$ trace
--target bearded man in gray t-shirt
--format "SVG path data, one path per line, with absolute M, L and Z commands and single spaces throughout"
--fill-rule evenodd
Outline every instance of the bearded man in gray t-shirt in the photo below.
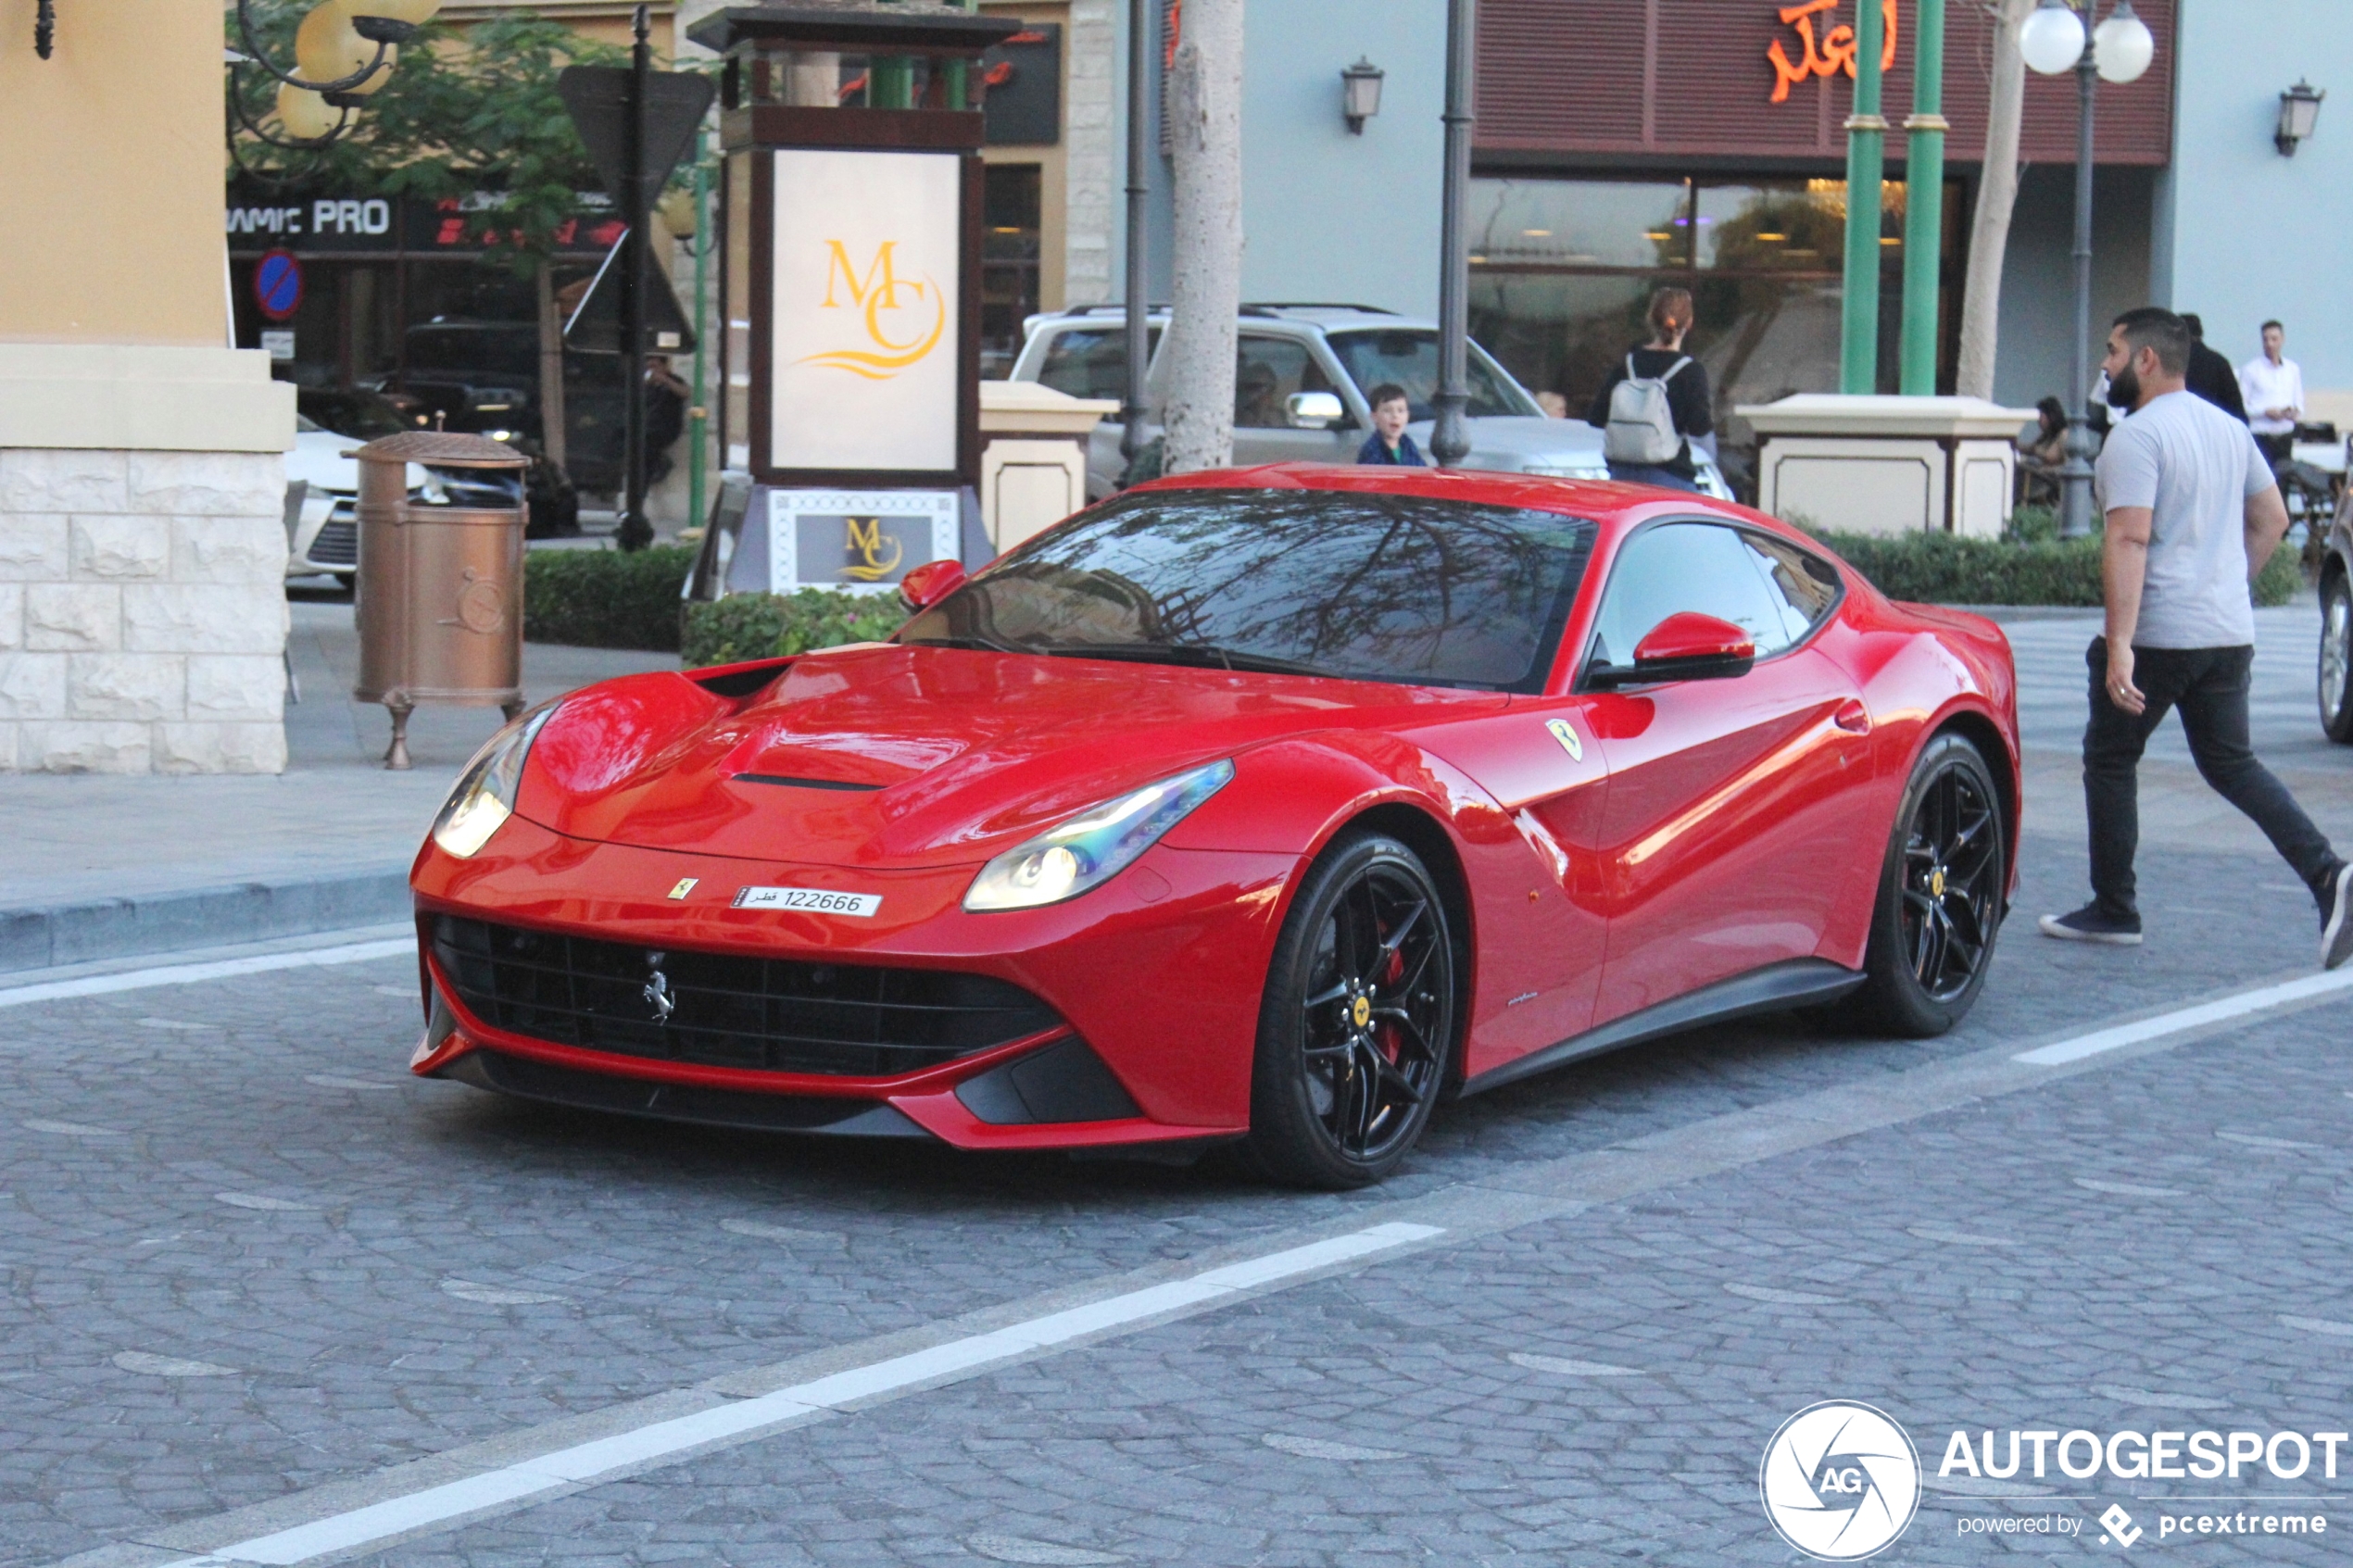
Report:
M 2184 389 L 2191 340 L 2185 322 L 2170 311 L 2145 307 L 2118 317 L 2109 335 L 2106 363 L 2111 404 L 2132 411 L 2109 434 L 2097 462 L 2097 491 L 2105 520 L 2102 566 L 2107 633 L 2088 646 L 2090 721 L 2084 737 L 2084 773 L 2094 901 L 2070 914 L 2043 916 L 2039 928 L 2049 937 L 2133 946 L 2142 940 L 2133 865 L 2137 845 L 2136 767 L 2146 740 L 2170 709 L 2178 709 L 2196 763 L 2204 779 L 2259 825 L 2311 891 L 2322 918 L 2322 961 L 2332 970 L 2353 955 L 2353 877 L 2284 786 L 2256 759 L 2249 746 L 2248 696 L 2254 634 L 2249 585 L 2284 535 L 2289 522 L 2268 465 L 2246 426 Z

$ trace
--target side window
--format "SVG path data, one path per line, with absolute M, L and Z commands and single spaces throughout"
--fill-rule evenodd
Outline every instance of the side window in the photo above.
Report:
M 1038 382 L 1053 389 L 1076 397 L 1122 399 L 1126 396 L 1126 358 L 1124 323 L 1068 328 L 1056 334 L 1050 343 L 1038 373 Z M 1161 329 L 1148 327 L 1148 356 L 1156 349 Z
M 1763 579 L 1768 597 L 1778 613 L 1783 634 L 1773 647 L 1786 646 L 1804 638 L 1835 605 L 1839 593 L 1839 578 L 1830 564 L 1781 540 L 1759 533 L 1742 532 L 1739 537 Z M 1757 641 L 1760 654 L 1770 651 L 1762 638 Z
M 1612 569 L 1601 606 L 1592 657 L 1597 660 L 1625 666 L 1643 635 L 1671 614 L 1694 611 L 1730 621 L 1749 633 L 1761 656 L 1787 646 L 1793 639 L 1742 533 L 1729 526 L 1694 522 L 1675 522 L 1653 527 L 1634 535 L 1621 550 Z
M 1238 345 L 1234 422 L 1237 428 L 1290 428 L 1286 399 L 1302 391 L 1336 391 L 1306 344 L 1288 338 L 1243 335 Z

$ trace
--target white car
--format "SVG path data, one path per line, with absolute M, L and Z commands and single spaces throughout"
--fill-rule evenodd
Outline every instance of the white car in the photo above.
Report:
M 1435 324 L 1353 305 L 1244 305 L 1239 314 L 1233 458 L 1236 467 L 1287 460 L 1350 464 L 1370 429 L 1369 390 L 1387 382 L 1404 387 L 1416 417 L 1407 432 L 1427 454 L 1432 424 L 1427 402 L 1437 379 L 1438 330 Z M 1463 468 L 1568 478 L 1608 479 L 1601 430 L 1580 420 L 1552 419 L 1475 341 L 1468 345 L 1468 432 L 1472 445 Z M 1074 396 L 1125 397 L 1124 307 L 1100 306 L 1029 318 L 1026 342 L 1008 379 L 1042 383 Z M 1088 493 L 1091 500 L 1112 494 L 1126 465 L 1119 450 L 1124 425 L 1111 418 L 1097 424 L 1089 443 Z M 1158 347 L 1169 316 L 1164 307 L 1148 315 L 1150 398 L 1156 407 L 1165 361 Z M 1700 490 L 1721 500 L 1734 498 L 1709 454 L 1694 444 Z
M 345 454 L 365 445 L 371 437 L 337 433 L 298 412 L 296 443 L 286 455 L 288 552 L 287 578 L 333 573 L 346 588 L 355 583 L 359 562 L 356 502 L 359 463 Z M 429 467 L 413 463 L 406 465 L 406 490 L 411 503 L 431 506 L 474 506 L 511 508 L 521 505 L 521 479 L 502 472 Z M 302 486 L 299 503 L 296 499 L 296 485 Z

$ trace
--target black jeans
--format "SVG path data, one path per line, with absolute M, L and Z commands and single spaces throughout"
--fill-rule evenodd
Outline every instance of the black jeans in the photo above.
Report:
M 2147 739 L 2171 708 L 2179 709 L 2195 762 L 2206 782 L 2254 822 L 2321 901 L 2340 861 L 2325 838 L 2276 778 L 2254 757 L 2249 745 L 2248 692 L 2253 647 L 2246 646 L 2192 649 L 2134 647 L 2134 681 L 2146 698 L 2145 710 L 2135 716 L 2113 705 L 2107 693 L 2108 646 L 2104 636 L 2095 638 L 2088 647 L 2090 719 L 2084 736 L 2084 784 L 2089 829 L 2092 883 L 2098 909 L 2118 918 L 2136 915 L 2133 861 L 2138 841 L 2136 768 Z

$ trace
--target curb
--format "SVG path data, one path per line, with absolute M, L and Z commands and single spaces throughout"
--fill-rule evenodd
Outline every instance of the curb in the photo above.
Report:
M 407 921 L 411 909 L 405 862 L 397 867 L 186 889 L 82 903 L 0 909 L 0 973 L 49 969 L 107 960 L 258 941 Z

